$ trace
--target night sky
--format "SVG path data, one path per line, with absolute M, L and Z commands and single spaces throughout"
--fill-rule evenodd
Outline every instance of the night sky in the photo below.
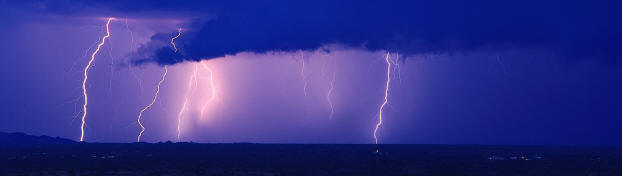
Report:
M 387 103 L 383 110 L 383 122 L 377 132 L 380 144 L 507 144 L 530 145 L 622 145 L 622 39 L 622 3 L 618 1 L 455 1 L 336 1 L 328 0 L 306 1 L 150 1 L 0 0 L 1 43 L 0 96 L 0 131 L 64 137 L 79 141 L 83 102 L 82 85 L 84 70 L 106 31 L 107 18 L 112 18 L 109 28 L 111 34 L 97 54 L 88 74 L 88 113 L 86 117 L 85 142 L 135 142 L 141 128 L 137 119 L 140 110 L 151 102 L 166 65 L 168 71 L 157 100 L 143 115 L 142 122 L 146 129 L 142 137 L 144 142 L 176 141 L 180 129 L 179 140 L 210 143 L 236 142 L 283 143 L 374 143 L 373 134 L 384 98 L 387 79 L 386 54 L 391 65 Z M 178 33 L 178 28 L 182 32 L 175 41 L 178 52 L 170 43 Z M 187 96 L 187 109 L 179 116 Z

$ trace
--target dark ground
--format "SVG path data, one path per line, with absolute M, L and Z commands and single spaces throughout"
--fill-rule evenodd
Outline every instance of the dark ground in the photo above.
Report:
M 32 136 L 21 133 L 0 133 L 0 175 L 622 175 L 622 147 L 564 147 L 542 146 L 500 146 L 478 145 L 361 145 L 317 144 L 250 144 L 246 143 L 232 144 L 160 143 L 155 144 L 141 143 L 116 144 L 112 143 L 80 143 L 66 139 L 43 136 Z M 381 152 L 376 153 L 377 146 Z
M 74 144 L 41 144 L 29 146 L 21 146 L 13 145 L 0 147 L 0 174 L 5 175 L 21 175 L 25 174 L 36 175 L 162 175 L 622 175 L 622 148 L 586 147 L 498 146 L 470 145 L 381 145 L 379 154 L 375 153 L 376 145 L 316 145 L 272 144 L 215 144 L 171 143 L 149 144 L 142 143 L 124 144 L 72 143 Z

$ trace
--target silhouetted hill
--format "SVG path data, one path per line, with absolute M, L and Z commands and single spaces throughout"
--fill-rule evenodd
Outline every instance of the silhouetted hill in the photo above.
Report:
M 0 145 L 11 146 L 30 145 L 30 146 L 34 145 L 51 144 L 70 144 L 77 143 L 75 141 L 58 137 L 53 137 L 42 135 L 44 136 L 36 136 L 28 135 L 24 133 L 10 133 L 0 132 Z

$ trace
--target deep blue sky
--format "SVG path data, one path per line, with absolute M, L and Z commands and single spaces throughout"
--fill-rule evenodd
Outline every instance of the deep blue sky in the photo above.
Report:
M 0 119 L 0 131 L 78 138 L 80 107 L 83 101 L 80 87 L 84 68 L 95 45 L 104 33 L 105 18 L 114 17 L 110 28 L 112 35 L 96 58 L 95 65 L 89 73 L 89 115 L 87 119 L 87 142 L 133 142 L 140 128 L 136 122 L 138 111 L 150 101 L 165 64 L 169 66 L 169 75 L 163 85 L 161 98 L 145 115 L 146 132 L 144 138 L 148 142 L 176 140 L 176 116 L 181 106 L 190 76 L 200 59 L 214 71 L 214 82 L 218 92 L 216 101 L 209 104 L 208 115 L 200 118 L 196 111 L 211 94 L 208 73 L 201 68 L 199 85 L 191 94 L 191 111 L 185 117 L 183 141 L 218 142 L 336 143 L 370 143 L 383 95 L 386 72 L 385 55 L 388 51 L 401 68 L 392 70 L 389 102 L 379 134 L 381 143 L 507 144 L 580 145 L 621 145 L 622 129 L 617 127 L 622 121 L 622 67 L 621 63 L 622 15 L 619 1 L 438 1 L 430 2 L 408 1 L 210 1 L 131 1 L 5 1 L 0 1 L 0 32 L 6 35 L 0 46 L 4 68 L 0 74 L 3 115 Z M 327 92 L 335 74 L 333 101 L 335 105 L 335 119 L 328 120 Z M 169 42 L 179 27 L 184 32 L 177 41 L 180 51 L 174 54 Z M 302 76 L 307 80 L 309 94 L 304 97 Z M 301 57 L 304 57 L 305 72 L 301 73 Z

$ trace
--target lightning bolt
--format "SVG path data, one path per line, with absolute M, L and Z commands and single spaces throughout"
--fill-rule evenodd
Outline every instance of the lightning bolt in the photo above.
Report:
M 177 140 L 180 141 L 181 133 L 181 128 L 182 116 L 187 109 L 189 99 L 189 95 L 192 89 L 192 82 L 194 79 L 195 87 L 199 86 L 198 85 L 197 76 L 198 69 L 198 65 L 195 65 L 195 68 L 194 72 L 190 78 L 188 83 L 188 87 L 184 98 L 184 102 L 178 114 L 177 133 Z M 171 39 L 171 44 L 174 49 L 174 52 L 178 52 L 178 49 L 174 41 L 180 36 L 182 32 L 182 28 L 177 28 L 178 34 L 172 38 Z
M 156 91 L 151 103 L 144 107 L 139 113 L 139 115 L 137 121 L 141 128 L 141 130 L 137 138 L 137 142 L 140 142 L 141 137 L 144 132 L 146 128 L 144 126 L 141 121 L 143 113 L 153 105 L 156 101 L 160 92 L 160 89 L 161 85 L 165 79 L 165 78 L 167 75 L 168 69 L 166 65 L 164 67 L 164 72 L 161 78 L 156 87 Z
M 114 75 L 114 69 L 115 59 L 112 53 L 112 47 L 113 49 L 112 40 L 110 44 L 109 42 L 109 50 L 108 50 L 111 61 L 110 66 L 110 71 L 108 87 L 107 95 L 109 96 L 110 92 L 111 94 L 113 81 Z
M 213 74 L 212 70 L 208 67 L 206 63 L 202 62 L 201 63 L 202 67 L 207 71 L 209 72 L 210 76 L 209 75 L 210 79 L 209 84 L 210 84 L 211 94 L 210 98 L 208 99 L 202 107 L 201 111 L 200 112 L 200 117 L 202 118 L 206 108 L 209 103 L 214 100 L 215 96 L 216 96 L 215 91 L 216 91 L 214 83 Z
M 174 49 L 174 52 L 177 52 L 178 51 L 178 47 L 177 49 L 175 42 L 174 44 L 174 40 L 178 38 L 181 34 L 182 29 L 180 28 L 178 28 L 178 33 L 175 37 L 171 38 L 171 43 Z
M 101 42 L 97 46 L 96 50 L 92 53 L 91 58 L 86 66 L 84 70 L 84 78 L 82 83 L 83 95 L 84 96 L 83 113 L 81 120 L 82 121 L 81 126 L 81 131 L 80 142 L 84 142 L 85 127 L 86 117 L 87 115 L 88 97 L 86 85 L 88 78 L 88 72 L 90 68 L 95 60 L 95 57 L 105 43 L 105 40 L 110 37 L 109 25 L 110 23 L 114 18 L 108 18 L 106 24 L 106 35 L 102 37 Z
M 130 41 L 129 52 L 133 52 L 134 50 L 134 37 L 133 32 L 130 28 L 128 23 L 128 19 L 126 17 L 125 22 L 125 26 L 130 35 Z M 129 69 L 133 76 L 136 80 L 140 89 L 139 88 L 141 96 L 142 94 L 143 87 L 142 85 L 142 81 L 138 76 L 134 70 L 133 65 L 134 64 L 128 64 Z
M 301 70 L 301 78 L 303 81 L 303 87 L 304 95 L 306 98 L 308 94 L 307 89 L 308 85 L 305 75 L 305 63 L 304 54 L 301 50 L 300 52 L 301 56 L 301 63 L 302 61 Z
M 181 126 L 182 116 L 183 114 L 187 109 L 189 98 L 189 94 L 191 93 L 193 80 L 194 80 L 195 86 L 199 83 L 197 83 L 198 63 L 196 66 L 195 64 L 195 68 L 194 72 L 189 80 L 188 85 L 183 105 L 178 114 L 177 134 L 177 140 L 180 141 L 181 130 Z
M 374 135 L 375 144 L 378 144 L 378 141 L 377 132 L 379 128 L 382 124 L 383 120 L 383 111 L 388 102 L 389 88 L 391 77 L 391 62 L 389 58 L 390 55 L 388 51 L 385 60 L 387 64 L 387 74 L 385 91 L 384 100 L 379 109 L 379 117 L 378 122 L 374 130 Z
M 332 76 L 332 78 L 330 83 L 329 88 L 327 95 L 327 99 L 330 109 L 329 120 L 332 120 L 334 115 L 334 105 L 331 98 L 332 93 L 334 89 L 335 80 L 336 76 L 336 59 L 334 62 L 334 70 Z
M 134 37 L 133 32 L 130 28 L 128 23 L 128 19 L 126 17 L 125 22 L 125 26 L 130 35 L 131 39 L 130 37 L 130 51 L 133 51 L 134 41 Z
M 401 69 L 401 64 L 399 63 L 400 57 L 399 53 L 396 53 L 396 56 L 392 63 L 393 63 L 394 67 L 394 73 L 398 74 L 397 75 L 397 80 L 398 80 L 401 86 L 402 82 Z

